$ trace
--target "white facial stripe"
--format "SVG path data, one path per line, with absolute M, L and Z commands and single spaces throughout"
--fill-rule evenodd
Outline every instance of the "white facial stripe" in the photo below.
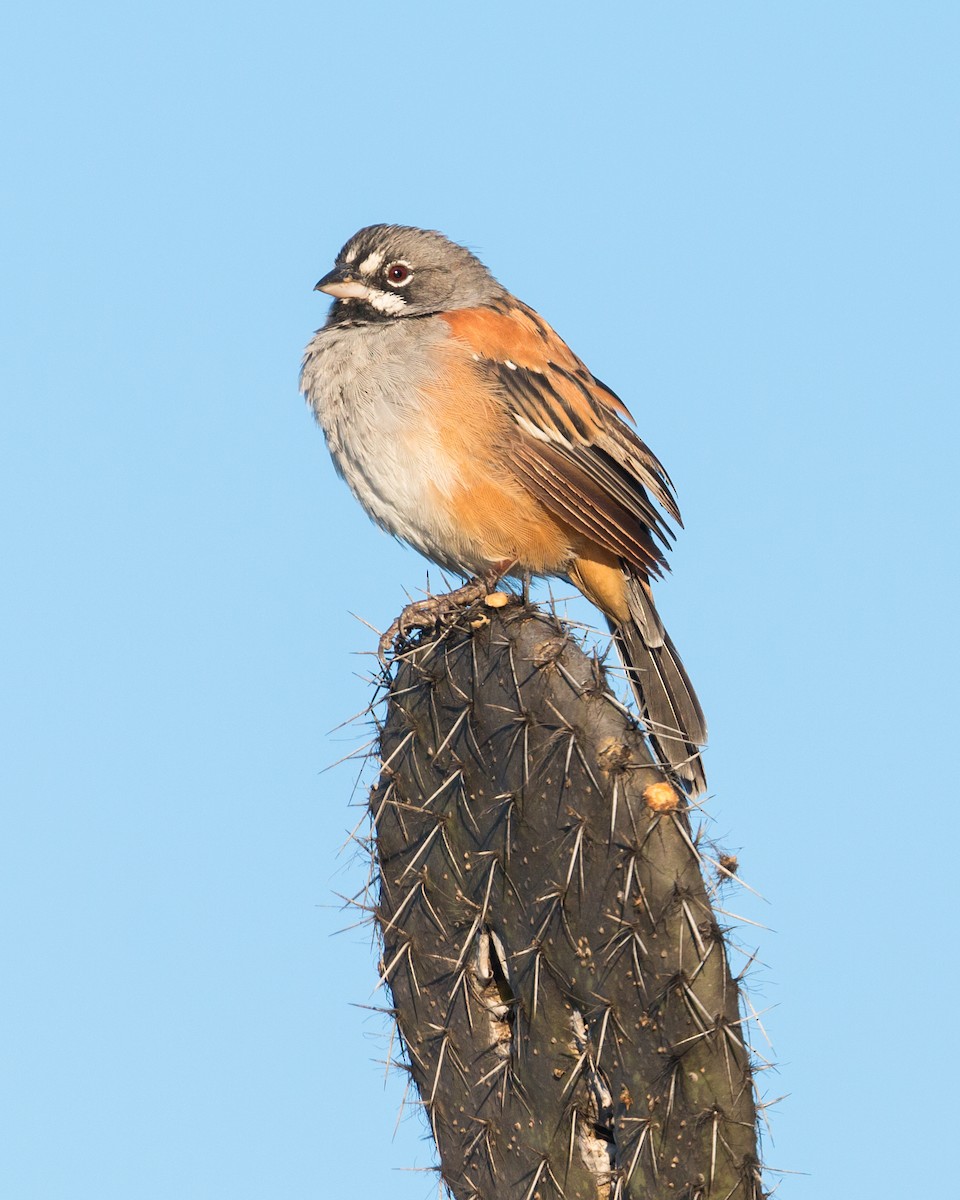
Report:
M 366 298 L 371 306 L 381 312 L 391 315 L 397 315 L 405 311 L 408 303 L 400 296 L 392 293 L 387 293 L 374 288 L 368 288 Z
M 391 315 L 399 315 L 407 309 L 407 303 L 401 296 L 386 292 L 354 280 L 331 282 L 320 290 L 342 301 L 357 299 L 365 301 L 380 312 Z
M 343 262 L 350 264 L 354 262 L 357 256 L 358 252 L 356 248 L 352 248 L 349 252 L 345 254 Z
M 385 254 L 381 251 L 375 251 L 366 257 L 359 265 L 359 270 L 361 274 L 368 275 L 375 275 L 383 262 Z

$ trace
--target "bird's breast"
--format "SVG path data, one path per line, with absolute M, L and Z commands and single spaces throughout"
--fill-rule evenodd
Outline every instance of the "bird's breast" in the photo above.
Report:
M 497 390 L 490 385 L 469 346 L 450 335 L 449 327 L 439 318 L 414 319 L 352 327 L 342 324 L 321 329 L 307 348 L 301 378 L 302 389 L 323 428 L 334 463 L 370 516 L 381 526 L 447 569 L 478 574 L 496 562 L 509 561 L 536 572 L 553 573 L 563 569 L 571 554 L 569 531 L 547 513 L 509 467 L 511 444 L 520 435 Z
M 429 318 L 354 326 L 334 325 L 318 331 L 306 350 L 301 377 L 301 388 L 323 429 L 334 464 L 369 515 L 379 525 L 441 564 L 457 568 L 450 553 L 452 533 L 445 511 L 447 500 L 460 486 L 460 468 L 445 448 L 440 416 L 429 398 L 436 390 L 442 362 L 442 348 L 447 339 L 445 327 Z

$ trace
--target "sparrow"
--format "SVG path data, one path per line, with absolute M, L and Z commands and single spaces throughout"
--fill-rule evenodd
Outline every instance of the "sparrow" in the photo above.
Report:
M 306 347 L 300 378 L 301 390 L 322 428 L 336 469 L 374 522 L 445 569 L 476 579 L 448 599 L 475 599 L 504 576 L 557 576 L 573 583 L 605 616 L 629 678 L 651 744 L 662 769 L 693 796 L 703 792 L 706 783 L 699 750 L 706 740 L 705 718 L 684 666 L 656 611 L 650 585 L 666 568 L 665 552 L 674 536 L 669 521 L 682 525 L 671 481 L 659 461 L 631 427 L 632 417 L 621 399 L 589 370 L 539 314 L 508 292 L 472 252 L 435 231 L 379 223 L 362 229 L 349 239 L 315 289 L 334 298 L 326 322 Z M 430 599 L 404 610 L 410 624 L 425 624 L 441 612 Z

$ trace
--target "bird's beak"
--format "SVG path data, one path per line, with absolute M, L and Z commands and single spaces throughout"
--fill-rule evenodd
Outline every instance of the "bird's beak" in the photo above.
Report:
M 339 265 L 318 281 L 314 288 L 338 299 L 361 298 L 367 297 L 370 289 L 367 285 L 361 283 L 352 276 L 348 268 Z

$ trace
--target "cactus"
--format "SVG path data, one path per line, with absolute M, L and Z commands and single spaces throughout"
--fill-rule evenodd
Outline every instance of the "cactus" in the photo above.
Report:
M 588 657 L 555 618 L 516 603 L 498 610 L 476 605 L 444 629 L 420 635 L 395 659 L 380 740 L 380 776 L 370 796 L 380 888 L 375 913 L 382 941 L 382 981 L 389 987 L 407 1064 L 438 1147 L 442 1179 L 456 1200 L 620 1200 L 671 1197 L 762 1198 L 752 1074 L 737 983 L 731 975 L 723 932 L 711 907 L 684 795 L 656 767 L 635 721 L 612 694 L 597 659 Z

